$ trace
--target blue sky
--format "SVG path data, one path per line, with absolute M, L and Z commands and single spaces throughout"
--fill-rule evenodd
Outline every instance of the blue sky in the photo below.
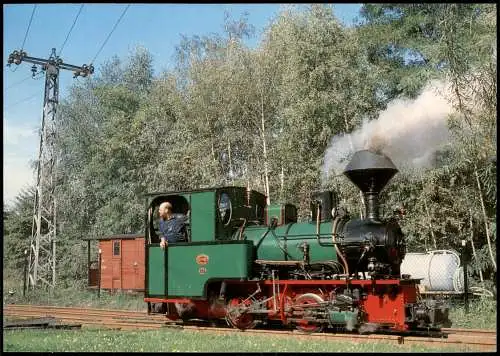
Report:
M 247 43 L 254 48 L 259 44 L 262 32 L 271 21 L 277 17 L 283 5 L 277 4 L 131 4 L 127 11 L 93 64 L 97 69 L 106 60 L 117 54 L 123 60 L 137 46 L 143 46 L 153 54 L 155 75 L 172 66 L 175 47 L 180 41 L 181 35 L 191 36 L 213 33 L 222 33 L 225 10 L 235 19 L 239 19 L 244 12 L 248 12 L 248 22 L 255 27 L 256 37 Z M 3 185 L 4 203 L 8 203 L 24 187 L 34 182 L 34 175 L 28 164 L 38 157 L 39 137 L 37 131 L 40 127 L 43 100 L 44 76 L 38 80 L 30 79 L 32 64 L 24 62 L 17 66 L 6 67 L 8 55 L 14 50 L 19 50 L 23 42 L 34 5 L 30 4 L 3 5 L 3 75 L 4 181 Z M 65 63 L 77 65 L 88 64 L 94 57 L 125 8 L 127 4 L 85 4 L 60 56 Z M 24 49 L 30 57 L 47 58 L 54 47 L 58 53 L 82 4 L 37 4 L 26 39 Z M 352 25 L 354 18 L 359 15 L 360 4 L 334 4 L 335 15 L 346 25 Z M 75 80 L 70 71 L 62 70 L 59 77 L 60 99 L 65 97 L 68 89 Z

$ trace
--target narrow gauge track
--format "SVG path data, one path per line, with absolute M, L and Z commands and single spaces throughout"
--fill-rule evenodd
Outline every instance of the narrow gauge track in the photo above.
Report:
M 53 317 L 61 321 L 72 323 L 79 323 L 85 326 L 94 325 L 106 327 L 114 329 L 158 329 L 164 326 L 166 322 L 166 318 L 161 315 L 149 315 L 145 312 L 122 310 L 88 308 L 59 307 L 47 306 L 19 305 L 9 305 L 3 307 L 3 315 L 15 317 Z
M 84 326 L 97 325 L 114 329 L 157 329 L 171 327 L 197 331 L 221 333 L 228 333 L 241 332 L 240 330 L 229 328 L 177 324 L 170 321 L 162 315 L 149 315 L 145 312 L 137 311 L 88 308 L 81 308 L 9 304 L 3 307 L 3 315 L 11 317 L 52 317 L 65 322 L 80 323 Z M 292 335 L 296 337 L 358 342 L 391 342 L 408 345 L 417 344 L 429 346 L 458 347 L 465 351 L 496 351 L 496 330 L 466 329 L 447 328 L 442 330 L 446 337 L 408 336 L 380 334 L 361 335 L 346 333 L 314 333 L 308 334 L 287 330 L 254 329 L 245 331 L 245 333 L 270 335 L 288 337 Z

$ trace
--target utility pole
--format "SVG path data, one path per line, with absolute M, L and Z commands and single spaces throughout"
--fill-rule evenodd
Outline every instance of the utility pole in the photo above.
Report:
M 31 70 L 34 77 L 37 73 L 37 64 L 45 74 L 45 83 L 44 98 L 37 169 L 36 192 L 33 213 L 32 235 L 30 241 L 30 248 L 28 272 L 30 286 L 35 287 L 41 282 L 47 286 L 54 288 L 56 280 L 56 206 L 55 189 L 57 184 L 56 169 L 57 158 L 55 145 L 56 131 L 55 119 L 58 101 L 59 89 L 59 69 L 73 70 L 75 78 L 79 76 L 85 77 L 93 72 L 93 65 L 78 66 L 66 64 L 56 54 L 54 47 L 48 59 L 42 59 L 28 56 L 25 51 L 13 51 L 9 56 L 7 66 L 14 64 L 18 65 L 23 61 L 33 63 Z

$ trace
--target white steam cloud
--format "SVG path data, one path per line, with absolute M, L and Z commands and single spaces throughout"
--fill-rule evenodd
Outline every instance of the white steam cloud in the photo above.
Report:
M 367 121 L 358 129 L 349 134 L 335 135 L 325 153 L 323 168 L 323 179 L 330 174 L 338 175 L 342 173 L 352 155 L 358 150 L 367 149 L 385 154 L 390 158 L 399 169 L 431 167 L 433 161 L 434 153 L 449 142 L 450 136 L 447 126 L 447 118 L 453 111 L 452 105 L 446 98 L 451 86 L 442 82 L 436 81 L 428 84 L 415 100 L 399 99 L 392 101 L 376 120 Z

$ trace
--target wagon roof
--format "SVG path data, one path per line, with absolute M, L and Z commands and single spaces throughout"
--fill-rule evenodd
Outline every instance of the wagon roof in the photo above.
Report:
M 108 235 L 96 237 L 84 237 L 83 240 L 113 240 L 124 239 L 122 240 L 129 239 L 144 238 L 144 233 L 138 233 L 134 234 L 118 234 Z

